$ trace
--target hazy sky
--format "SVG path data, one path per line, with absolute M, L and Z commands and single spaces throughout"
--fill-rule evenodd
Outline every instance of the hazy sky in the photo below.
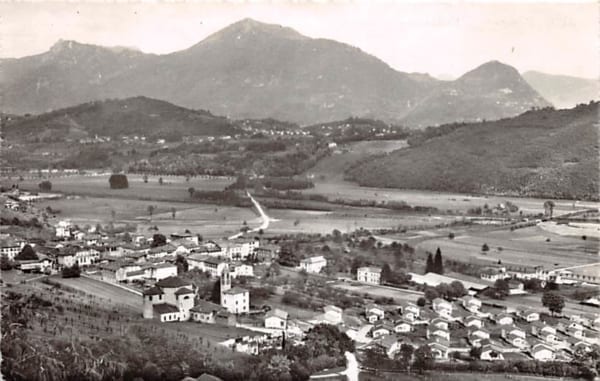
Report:
M 260 21 L 289 26 L 310 37 L 328 38 L 351 44 L 382 59 L 396 69 L 411 72 L 427 72 L 437 76 L 444 75 L 458 76 L 484 62 L 494 59 L 513 65 L 521 71 L 536 70 L 552 73 L 598 78 L 600 63 L 600 46 L 599 7 L 597 2 L 566 3 L 463 1 L 434 2 L 321 0 L 317 1 L 225 1 L 140 3 L 136 2 L 57 3 L 53 2 L 23 3 L 14 2 L 0 3 L 0 57 L 19 57 L 44 52 L 60 38 L 108 46 L 133 46 L 145 52 L 166 53 L 187 48 L 214 32 L 242 18 L 250 17 Z

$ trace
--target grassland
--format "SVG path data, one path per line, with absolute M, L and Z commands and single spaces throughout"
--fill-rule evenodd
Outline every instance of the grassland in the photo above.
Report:
M 576 379 L 564 378 L 556 378 L 550 377 L 513 374 L 483 373 L 466 373 L 430 372 L 421 375 L 417 374 L 395 373 L 389 373 L 381 372 L 377 374 L 361 372 L 359 376 L 359 381 L 437 381 L 441 380 L 448 381 L 503 381 L 507 380 L 516 381 L 529 381 L 552 380 L 556 380 L 567 381 Z

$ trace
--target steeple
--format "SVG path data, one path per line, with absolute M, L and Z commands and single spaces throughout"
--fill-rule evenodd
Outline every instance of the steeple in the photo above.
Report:
M 220 277 L 220 281 L 221 305 L 223 305 L 224 299 L 223 295 L 227 290 L 231 289 L 231 276 L 230 274 L 228 265 L 227 264 L 224 268 Z

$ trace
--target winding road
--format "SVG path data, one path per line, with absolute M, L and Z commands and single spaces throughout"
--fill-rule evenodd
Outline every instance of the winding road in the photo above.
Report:
M 248 233 L 257 232 L 261 230 L 265 231 L 269 226 L 270 222 L 277 220 L 271 219 L 264 211 L 261 205 L 253 198 L 249 192 L 245 192 L 258 211 L 260 215 L 262 220 L 262 224 L 258 227 L 247 231 Z M 231 240 L 238 238 L 244 235 L 244 232 L 241 232 L 229 237 L 228 239 Z

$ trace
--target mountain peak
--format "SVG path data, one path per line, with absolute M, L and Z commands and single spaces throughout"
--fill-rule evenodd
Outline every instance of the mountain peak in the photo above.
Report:
M 483 64 L 468 72 L 459 78 L 462 79 L 466 79 L 478 77 L 487 77 L 492 76 L 496 77 L 500 76 L 505 77 L 520 78 L 519 72 L 513 67 L 496 60 L 492 60 Z
M 278 38 L 295 39 L 304 39 L 308 38 L 291 28 L 282 26 L 281 25 L 265 23 L 251 18 L 244 18 L 214 33 L 201 42 L 220 41 L 230 39 L 240 39 L 244 36 L 269 36 Z

